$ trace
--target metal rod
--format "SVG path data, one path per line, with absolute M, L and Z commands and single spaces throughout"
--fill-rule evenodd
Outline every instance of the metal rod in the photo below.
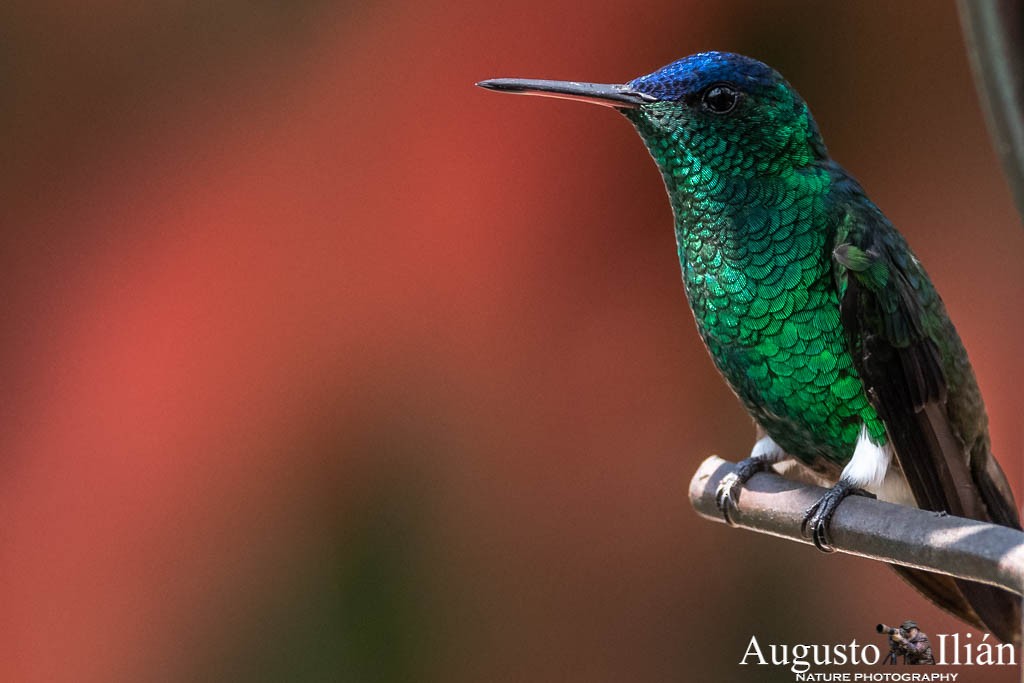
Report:
M 1001 159 L 1019 214 L 1024 217 L 1024 0 L 957 0 L 968 55 L 978 91 L 995 147 Z
M 837 551 L 894 564 L 917 568 L 990 584 L 1024 596 L 1024 532 L 992 524 L 929 512 L 855 496 L 844 500 L 835 513 L 830 527 L 833 545 Z M 761 473 L 750 479 L 740 493 L 738 509 L 732 516 L 738 527 L 804 543 L 811 543 L 800 533 L 804 512 L 825 493 L 825 489 L 788 480 L 773 473 Z M 735 464 L 713 456 L 703 462 L 691 481 L 689 491 L 690 500 L 697 513 L 712 521 L 725 522 L 715 503 L 715 494 L 719 481 L 735 468 Z

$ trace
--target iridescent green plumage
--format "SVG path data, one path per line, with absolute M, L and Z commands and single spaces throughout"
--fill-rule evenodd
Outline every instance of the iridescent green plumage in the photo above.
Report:
M 823 257 L 831 250 L 828 199 L 832 183 L 830 170 L 815 163 L 815 131 L 806 115 L 786 129 L 791 138 L 783 144 L 793 155 L 768 161 L 725 143 L 729 131 L 707 131 L 681 122 L 669 136 L 662 133 L 667 120 L 680 116 L 671 104 L 627 111 L 661 169 L 674 209 L 678 250 L 687 294 L 701 335 L 718 367 L 754 417 L 787 452 L 820 469 L 828 462 L 840 466 L 849 461 L 863 423 L 877 443 L 885 443 L 885 427 L 868 400 L 849 351 L 840 321 L 838 296 L 830 260 Z
M 727 520 L 745 479 L 785 457 L 794 458 L 836 485 L 808 511 L 805 524 L 818 548 L 829 550 L 828 525 L 843 497 L 864 488 L 895 501 L 1020 528 L 1016 505 L 1006 479 L 990 452 L 984 406 L 963 346 L 930 279 L 902 237 L 843 168 L 831 160 L 805 102 L 775 70 L 742 55 L 712 52 L 693 55 L 624 85 L 502 79 L 480 83 L 492 89 L 586 100 L 621 110 L 636 127 L 662 173 L 674 211 L 678 252 L 688 298 L 700 333 L 717 367 L 761 428 L 753 451 L 719 487 L 719 504 Z M 936 603 L 970 623 L 990 629 L 1003 641 L 1020 641 L 1020 599 L 988 586 L 898 567 L 901 574 Z

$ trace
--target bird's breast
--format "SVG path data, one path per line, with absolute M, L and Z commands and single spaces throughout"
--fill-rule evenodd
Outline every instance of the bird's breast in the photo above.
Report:
M 818 306 L 826 305 L 820 296 L 811 302 L 812 290 L 823 290 L 830 277 L 829 263 L 824 259 L 824 239 L 808 229 L 779 230 L 777 224 L 775 230 L 743 231 L 724 231 L 715 226 L 704 226 L 690 233 L 680 245 L 680 256 L 688 296 L 701 332 L 727 344 L 751 345 L 780 332 L 785 321 L 812 304 Z
M 717 367 L 750 411 L 788 452 L 804 455 L 809 462 L 819 457 L 841 463 L 850 457 L 868 406 L 863 386 L 855 371 L 840 321 L 839 303 L 825 246 L 827 231 L 814 225 L 782 220 L 767 213 L 754 217 L 756 230 L 723 230 L 721 226 L 705 225 L 691 231 L 679 246 L 688 298 L 699 330 Z

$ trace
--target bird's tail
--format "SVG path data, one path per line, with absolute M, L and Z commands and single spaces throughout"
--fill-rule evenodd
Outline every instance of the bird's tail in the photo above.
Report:
M 948 576 L 896 565 L 890 565 L 904 580 L 937 606 L 965 622 L 983 631 L 990 631 L 1003 642 L 1021 646 L 1021 597 L 990 585 L 958 579 Z

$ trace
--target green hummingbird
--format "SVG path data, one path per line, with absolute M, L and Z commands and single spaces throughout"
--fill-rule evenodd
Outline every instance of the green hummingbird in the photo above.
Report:
M 797 471 L 832 487 L 806 514 L 803 530 L 820 550 L 830 551 L 829 523 L 839 503 L 850 494 L 874 495 L 883 500 L 1019 528 L 1018 511 L 1005 476 L 991 453 L 985 409 L 966 351 L 929 276 L 904 239 L 848 172 L 831 159 L 807 104 L 779 73 L 755 59 L 732 53 L 706 52 L 690 56 L 622 85 L 519 79 L 492 79 L 477 84 L 491 90 L 580 100 L 618 109 L 635 126 L 661 172 L 673 210 L 678 254 L 686 292 L 700 335 L 718 369 L 755 421 L 756 440 L 749 457 L 718 487 L 717 503 L 728 522 L 744 483 L 755 473 L 771 467 Z M 896 566 L 902 576 L 943 609 L 1007 642 L 1021 642 L 1021 598 L 991 586 Z

